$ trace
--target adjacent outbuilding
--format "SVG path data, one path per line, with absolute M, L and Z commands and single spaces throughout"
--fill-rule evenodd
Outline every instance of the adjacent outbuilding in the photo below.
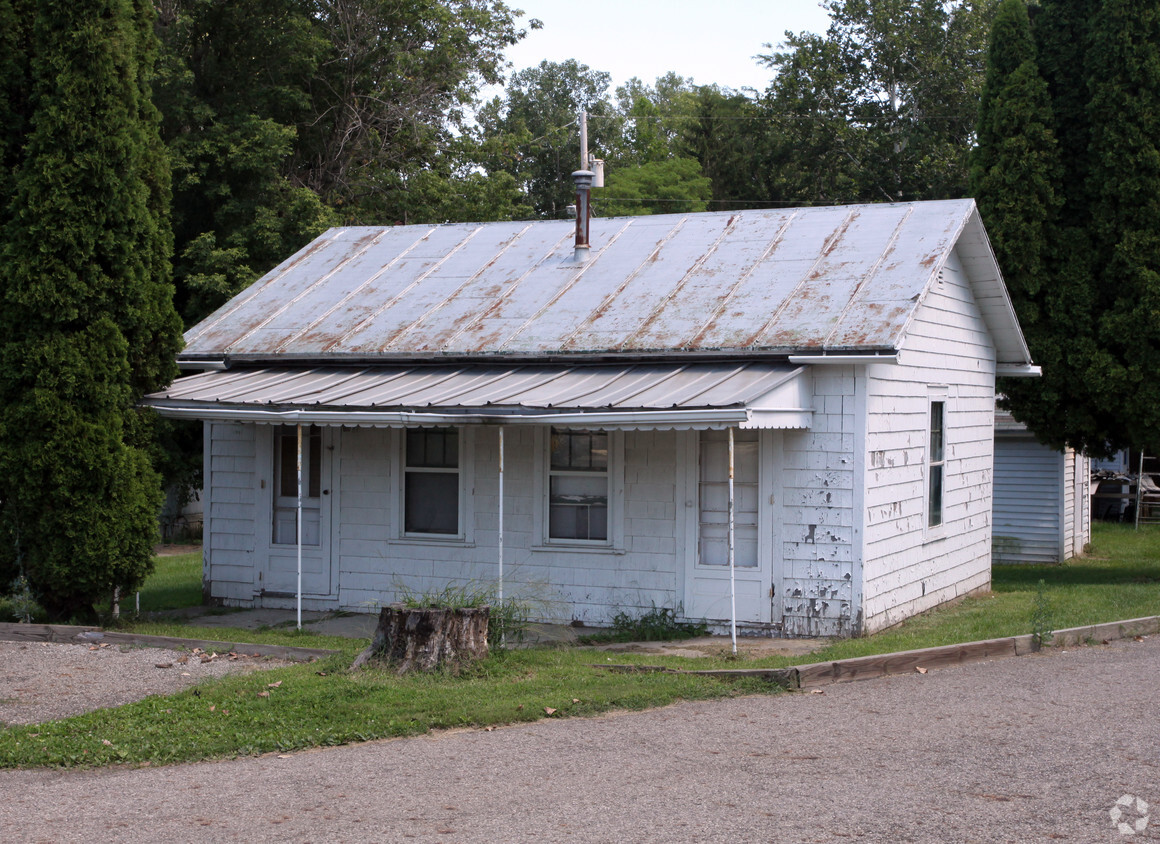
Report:
M 1004 410 L 997 410 L 994 473 L 993 562 L 997 564 L 1016 563 L 1059 563 L 1083 554 L 1091 539 L 1092 499 L 1090 458 L 1072 449 L 1058 451 L 1040 443 L 1028 429 Z
M 742 627 L 772 635 L 859 635 L 989 586 L 992 538 L 995 377 L 1036 373 L 973 200 L 595 219 L 580 249 L 574 222 L 550 221 L 336 229 L 324 234 L 187 333 L 182 366 L 203 370 L 146 399 L 164 415 L 205 420 L 205 577 L 210 596 L 226 606 L 285 606 L 372 611 L 396 598 L 400 587 L 419 592 L 503 577 L 507 594 L 529 589 L 552 599 L 551 617 L 594 624 L 660 607 L 723 625 L 735 614 Z

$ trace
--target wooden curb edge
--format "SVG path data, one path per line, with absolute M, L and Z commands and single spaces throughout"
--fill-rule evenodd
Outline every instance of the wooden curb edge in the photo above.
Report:
M 1011 656 L 1022 656 L 1036 651 L 1033 634 L 1027 634 L 973 642 L 845 659 L 831 662 L 805 664 L 782 669 L 731 669 L 690 671 L 665 667 L 628 664 L 593 664 L 593 667 L 623 672 L 658 671 L 728 678 L 759 677 L 785 689 L 811 689 L 839 682 L 848 682 L 972 662 Z M 1103 642 L 1143 635 L 1160 633 L 1160 616 L 1151 616 L 1054 631 L 1049 647 L 1064 647 Z
M 176 650 L 191 650 L 195 648 L 222 653 L 234 652 L 297 661 L 309 661 L 335 654 L 336 650 L 301 647 L 169 637 L 107 631 L 94 627 L 63 625 L 0 623 L 0 640 L 23 642 L 44 642 L 74 644 L 102 644 L 165 648 Z

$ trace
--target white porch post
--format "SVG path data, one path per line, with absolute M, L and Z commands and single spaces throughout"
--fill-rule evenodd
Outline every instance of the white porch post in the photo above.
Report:
M 505 445 L 504 441 L 505 429 L 501 424 L 498 429 L 498 513 L 497 526 L 498 532 L 497 545 L 498 567 L 498 589 L 497 598 L 502 613 L 504 594 L 503 589 L 504 567 L 504 460 Z M 501 647 L 506 644 L 505 637 L 506 631 L 501 629 Z
M 728 553 L 730 576 L 731 622 L 732 651 L 735 656 L 737 652 L 737 642 L 735 568 L 735 509 L 734 486 L 735 464 L 734 429 L 731 425 L 728 429 Z
M 302 425 L 299 421 L 296 426 L 297 440 L 296 469 L 297 473 L 296 539 L 297 543 L 297 585 L 296 594 L 297 618 L 296 623 L 298 631 L 302 629 L 302 540 L 303 518 L 302 455 Z

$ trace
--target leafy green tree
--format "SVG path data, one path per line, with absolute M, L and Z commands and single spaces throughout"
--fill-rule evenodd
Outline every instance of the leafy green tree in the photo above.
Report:
M 832 20 L 826 35 L 788 33 L 784 51 L 761 57 L 777 75 L 764 97 L 772 132 L 773 162 L 781 174 L 777 199 L 802 202 L 895 201 L 965 195 L 967 187 L 967 161 L 982 80 L 987 28 L 996 0 L 872 0 L 824 0 Z
M 593 206 L 603 216 L 626 216 L 668 213 L 697 212 L 707 210 L 711 192 L 710 180 L 702 174 L 699 162 L 690 158 L 669 158 L 611 170 L 606 177 L 606 188 L 594 192 Z
M 153 89 L 163 117 L 162 131 L 172 159 L 174 193 L 175 269 L 179 308 L 189 323 L 197 321 L 339 219 L 311 189 L 295 184 L 289 173 L 299 126 L 314 119 L 309 85 L 331 48 L 312 19 L 307 4 L 298 0 L 252 0 L 226 4 L 213 0 L 169 0 L 160 6 L 156 23 L 165 49 Z
M 155 55 L 151 5 L 137 0 L 42 0 L 19 9 L 30 24 L 20 85 L 5 81 L 5 108 L 27 114 L 26 134 L 5 152 L 14 163 L 13 194 L 3 213 L 0 261 L 6 269 L 0 289 L 0 566 L 23 571 L 53 618 L 92 614 L 92 603 L 118 586 L 133 589 L 149 572 L 162 492 L 147 453 L 149 420 L 133 407 L 143 391 L 160 388 L 174 375 L 181 334 L 167 265 L 172 244 L 168 218 L 169 176 L 148 86 Z
M 570 59 L 561 63 L 543 61 L 538 66 L 517 72 L 510 79 L 503 96 L 494 98 L 480 109 L 479 118 L 482 135 L 494 142 L 484 162 L 489 173 L 510 172 L 526 195 L 536 216 L 562 219 L 576 199 L 571 175 L 580 165 L 578 117 L 581 110 L 589 112 L 589 150 L 601 158 L 604 151 L 618 149 L 622 132 L 621 122 L 608 95 L 610 76 Z

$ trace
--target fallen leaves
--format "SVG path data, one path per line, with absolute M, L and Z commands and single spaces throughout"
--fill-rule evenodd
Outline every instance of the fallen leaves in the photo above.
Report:
M 558 710 L 552 707 L 547 707 L 547 705 L 544 709 L 545 714 L 550 716 L 555 714 Z
M 924 675 L 928 673 L 928 669 L 924 667 L 920 666 L 916 666 L 915 671 L 920 674 L 924 674 Z

